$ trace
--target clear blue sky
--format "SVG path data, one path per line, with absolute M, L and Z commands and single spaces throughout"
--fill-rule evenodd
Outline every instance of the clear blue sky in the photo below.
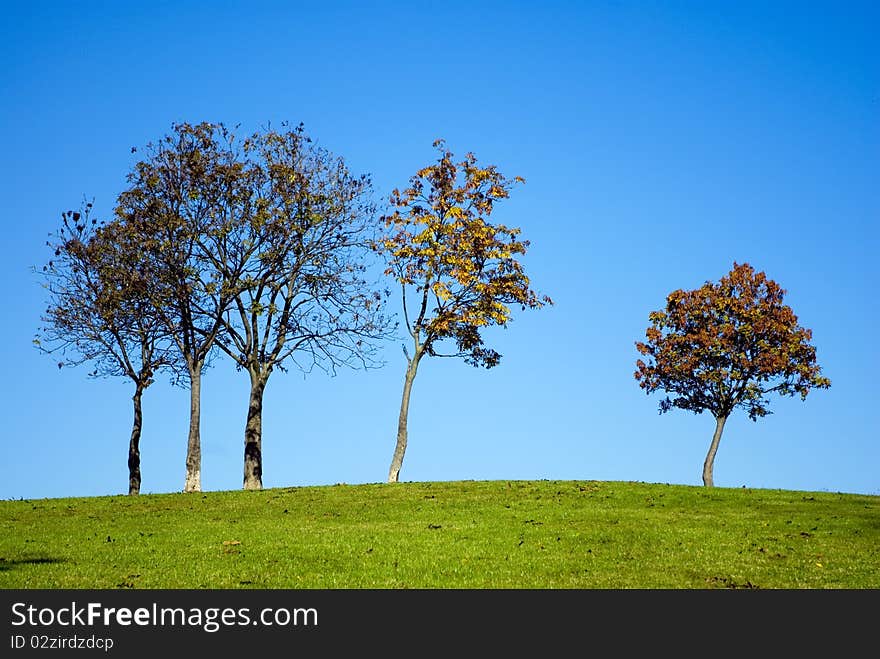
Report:
M 489 371 L 442 359 L 424 361 L 414 387 L 402 481 L 477 479 L 600 479 L 698 485 L 714 422 L 680 410 L 658 415 L 658 396 L 647 397 L 631 375 L 649 312 L 662 306 L 667 292 L 718 279 L 737 262 L 749 262 L 788 289 L 787 301 L 814 335 L 819 361 L 833 386 L 806 399 L 774 400 L 774 414 L 754 424 L 741 412 L 729 421 L 715 463 L 715 485 L 880 494 L 880 430 L 877 383 L 880 261 L 880 4 L 853 2 L 164 2 L 4 2 L 0 44 L 4 316 L 0 336 L 4 374 L 0 386 L 1 498 L 107 495 L 126 492 L 132 385 L 126 380 L 89 380 L 86 368 L 60 370 L 30 345 L 46 298 L 31 268 L 49 258 L 43 242 L 63 211 L 93 196 L 98 215 L 108 216 L 133 159 L 130 149 L 163 136 L 174 121 L 220 121 L 250 130 L 268 122 L 304 122 L 309 133 L 360 172 L 369 172 L 382 196 L 435 157 L 434 138 L 528 181 L 495 211 L 497 221 L 520 227 L 533 245 L 525 263 L 535 288 L 555 299 L 555 307 L 518 314 L 511 326 L 486 334 L 505 358 Z M 272 375 L 264 402 L 264 486 L 384 482 L 391 457 L 405 364 L 398 340 L 384 345 L 386 366 L 378 371 Z M 203 380 L 203 490 L 240 489 L 248 378 L 221 359 Z M 143 493 L 182 490 L 189 394 L 160 381 L 144 395 Z

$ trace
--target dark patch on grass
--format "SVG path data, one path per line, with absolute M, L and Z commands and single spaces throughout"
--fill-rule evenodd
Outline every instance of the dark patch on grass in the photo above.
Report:
M 66 562 L 65 559 L 50 557 L 39 557 L 20 559 L 12 559 L 12 560 L 0 557 L 0 571 L 7 571 L 21 565 L 32 565 L 57 564 Z
M 754 584 L 749 581 L 742 583 L 738 583 L 732 579 L 725 577 L 714 576 L 705 580 L 712 587 L 717 587 L 729 589 L 760 589 L 760 586 Z

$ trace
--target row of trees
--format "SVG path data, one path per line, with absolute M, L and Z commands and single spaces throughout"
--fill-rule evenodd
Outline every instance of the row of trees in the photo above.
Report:
M 493 166 L 480 166 L 471 152 L 457 163 L 441 139 L 434 143 L 438 160 L 416 172 L 405 188 L 392 190 L 387 213 L 380 215 L 368 176 L 351 174 L 343 159 L 315 145 L 300 126 L 262 130 L 240 139 L 222 124 L 180 124 L 148 149 L 131 170 L 110 222 L 94 220 L 92 203 L 63 214 L 60 228 L 47 243 L 55 255 L 42 269 L 50 300 L 35 344 L 44 352 L 61 356 L 58 365 L 92 363 L 94 376 L 125 376 L 133 382 L 133 422 L 129 445 L 129 494 L 140 492 L 141 397 L 160 371 L 190 390 L 190 408 L 184 492 L 201 490 L 200 394 L 202 373 L 218 355 L 224 355 L 251 380 L 244 436 L 244 489 L 262 489 L 262 413 L 264 392 L 273 371 L 377 367 L 378 344 L 396 335 L 395 315 L 387 312 L 391 292 L 369 277 L 375 256 L 398 290 L 403 326 L 410 340 L 394 450 L 387 481 L 397 483 L 408 441 L 407 422 L 411 390 L 422 358 L 441 356 L 462 358 L 471 365 L 492 368 L 502 356 L 484 344 L 483 329 L 508 324 L 514 307 L 537 310 L 553 301 L 533 291 L 520 259 L 529 247 L 516 228 L 490 222 L 493 210 L 523 178 L 507 178 Z M 651 312 L 645 341 L 638 342 L 637 381 L 646 392 L 666 391 L 660 413 L 676 408 L 714 415 L 716 426 L 701 475 L 706 486 L 713 486 L 713 465 L 725 423 L 735 408 L 745 408 L 753 421 L 769 413 L 769 394 L 806 396 L 813 389 L 831 386 L 818 365 L 810 331 L 800 326 L 779 285 L 748 264 L 734 264 L 728 275 L 694 290 L 669 293 L 665 309 Z
M 405 327 L 413 342 L 405 377 L 396 444 L 387 480 L 397 482 L 407 442 L 407 416 L 411 387 L 423 356 L 457 356 L 476 366 L 496 366 L 501 355 L 483 345 L 482 329 L 509 323 L 512 305 L 534 309 L 553 302 L 534 293 L 518 259 L 528 247 L 517 229 L 490 223 L 492 210 L 522 178 L 506 179 L 494 166 L 480 167 L 472 153 L 457 163 L 442 141 L 435 142 L 439 159 L 416 173 L 405 190 L 391 193 L 391 212 L 380 216 L 369 176 L 351 174 L 343 159 L 316 145 L 300 126 L 261 130 L 240 139 L 223 124 L 177 124 L 133 166 L 110 221 L 94 219 L 92 202 L 62 214 L 61 226 L 46 242 L 54 255 L 42 269 L 49 302 L 34 344 L 63 365 L 93 364 L 92 376 L 125 376 L 133 382 L 133 422 L 129 445 L 129 494 L 139 493 L 143 394 L 161 371 L 190 391 L 190 408 L 184 492 L 201 490 L 200 390 L 203 371 L 221 354 L 250 376 L 250 392 L 244 436 L 244 489 L 262 489 L 262 413 L 264 392 L 273 371 L 377 367 L 378 344 L 396 335 L 394 315 L 387 312 L 390 292 L 370 277 L 375 256 L 398 285 Z

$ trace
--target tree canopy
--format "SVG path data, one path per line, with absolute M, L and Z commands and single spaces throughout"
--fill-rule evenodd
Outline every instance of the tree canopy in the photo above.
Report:
M 244 138 L 236 158 L 241 168 L 228 173 L 229 185 L 240 189 L 240 201 L 221 230 L 225 240 L 213 244 L 206 254 L 233 294 L 229 310 L 219 315 L 221 326 L 215 344 L 250 376 L 251 388 L 245 432 L 244 488 L 262 488 L 262 398 L 271 372 L 292 367 L 308 373 L 314 366 L 332 373 L 340 366 L 365 368 L 378 365 L 375 342 L 385 338 L 392 324 L 383 312 L 385 296 L 367 280 L 370 239 L 375 236 L 377 220 L 369 176 L 352 174 L 343 159 L 316 145 L 306 133 L 302 124 L 292 128 L 283 123 L 281 130 L 265 129 Z
M 806 397 L 813 388 L 829 388 L 830 380 L 822 375 L 816 360 L 816 349 L 811 343 L 812 331 L 800 326 L 795 312 L 783 301 L 786 290 L 747 263 L 735 264 L 731 271 L 716 282 L 708 282 L 694 290 L 675 290 L 667 296 L 665 309 L 651 312 L 645 341 L 636 342 L 636 349 L 645 359 L 637 359 L 634 377 L 647 394 L 662 391 L 668 394 L 660 403 L 661 414 L 676 407 L 698 413 L 709 410 L 719 423 L 704 473 L 704 481 L 712 482 L 712 463 L 724 422 L 737 407 L 745 409 L 752 421 L 769 414 L 770 394 Z
M 180 371 L 171 349 L 167 328 L 155 312 L 147 294 L 151 285 L 145 272 L 118 250 L 118 224 L 100 222 L 93 217 L 93 202 L 88 202 L 77 211 L 69 210 L 62 214 L 61 226 L 46 243 L 54 255 L 40 270 L 50 299 L 34 342 L 39 350 L 58 359 L 58 368 L 89 363 L 93 366 L 91 377 L 122 376 L 129 378 L 136 385 L 133 397 L 134 415 L 129 445 L 129 494 L 139 494 L 141 481 L 140 458 L 140 440 L 142 429 L 142 394 L 153 382 L 156 371 L 163 369 L 175 374 Z
M 537 310 L 553 301 L 535 292 L 520 260 L 530 243 L 520 238 L 521 229 L 489 222 L 497 202 L 508 198 L 514 185 L 525 182 L 522 177 L 507 178 L 494 165 L 480 166 L 472 152 L 457 162 L 442 139 L 433 143 L 440 154 L 436 162 L 417 171 L 404 190 L 394 189 L 390 197 L 392 212 L 384 217 L 388 234 L 377 245 L 388 260 L 387 275 L 394 277 L 400 288 L 405 327 L 412 340 L 412 354 L 404 347 L 408 365 L 398 426 L 398 441 L 389 474 L 389 481 L 397 482 L 406 444 L 407 412 L 411 387 L 420 361 L 424 355 L 462 358 L 471 365 L 492 368 L 500 362 L 501 354 L 484 344 L 483 330 L 490 326 L 506 326 L 513 316 L 512 307 Z M 446 339 L 455 345 L 445 353 L 441 344 Z
M 128 186 L 119 196 L 115 212 L 119 252 L 134 261 L 150 282 L 146 292 L 153 310 L 161 320 L 178 352 L 190 391 L 190 422 L 188 435 L 184 492 L 201 491 L 201 454 L 200 409 L 202 372 L 210 362 L 225 314 L 234 300 L 236 276 L 241 267 L 241 252 L 230 229 L 247 201 L 233 134 L 223 125 L 203 122 L 196 125 L 185 123 L 174 124 L 170 133 L 145 148 L 146 155 L 134 165 L 128 176 Z
M 129 255 L 148 276 L 151 284 L 146 294 L 178 352 L 190 387 L 190 421 L 184 491 L 201 489 L 200 395 L 202 371 L 220 350 L 250 376 L 251 384 L 245 427 L 244 488 L 262 488 L 262 398 L 270 373 L 293 366 L 307 373 L 316 366 L 332 372 L 339 366 L 375 366 L 375 341 L 384 338 L 391 324 L 383 312 L 384 296 L 366 280 L 367 261 L 378 226 L 369 176 L 351 174 L 343 159 L 316 145 L 302 127 L 265 128 L 241 137 L 221 123 L 174 124 L 170 134 L 146 147 L 146 155 L 130 171 L 128 188 L 119 196 L 116 214 L 118 252 Z

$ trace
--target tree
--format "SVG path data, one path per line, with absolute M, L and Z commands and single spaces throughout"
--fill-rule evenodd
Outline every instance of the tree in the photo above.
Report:
M 147 283 L 143 275 L 116 250 L 113 235 L 116 227 L 102 223 L 91 217 L 93 205 L 91 201 L 78 211 L 70 210 L 62 214 L 62 225 L 47 244 L 55 255 L 41 270 L 49 297 L 49 303 L 34 343 L 39 350 L 59 358 L 58 367 L 78 365 L 89 362 L 95 366 L 89 376 L 126 376 L 134 383 L 132 428 L 128 451 L 129 495 L 138 495 L 141 486 L 140 443 L 142 428 L 142 395 L 153 381 L 156 370 L 173 367 L 164 326 L 153 312 L 144 295 Z
M 146 146 L 147 157 L 135 164 L 128 176 L 129 187 L 118 196 L 117 213 L 119 249 L 135 260 L 150 282 L 146 294 L 157 316 L 162 322 L 182 359 L 190 389 L 190 418 L 187 445 L 184 492 L 201 491 L 200 393 L 202 371 L 210 362 L 225 314 L 235 297 L 234 285 L 243 267 L 241 263 L 226 263 L 219 269 L 214 255 L 240 254 L 233 245 L 234 235 L 231 229 L 247 199 L 241 162 L 237 158 L 230 132 L 221 124 L 203 122 L 197 125 L 185 123 L 173 124 L 171 134 Z
M 222 316 L 222 330 L 216 343 L 251 379 L 245 438 L 243 488 L 262 489 L 262 415 L 264 391 L 273 370 L 286 370 L 289 362 L 306 373 L 316 366 L 332 372 L 339 366 L 375 366 L 373 341 L 385 337 L 389 326 L 382 312 L 382 294 L 369 288 L 364 277 L 374 215 L 369 177 L 351 175 L 343 160 L 314 145 L 301 124 L 294 129 L 268 130 L 255 133 L 242 142 L 240 178 L 247 183 L 247 199 L 227 226 L 229 239 L 208 252 L 213 267 L 236 291 L 231 309 Z
M 717 283 L 709 282 L 692 291 L 676 290 L 668 295 L 665 310 L 651 312 L 645 342 L 636 342 L 636 348 L 647 360 L 638 359 L 635 378 L 648 395 L 660 389 L 671 395 L 660 402 L 660 414 L 678 407 L 698 414 L 708 410 L 715 417 L 716 427 L 703 468 L 702 478 L 705 486 L 713 487 L 713 465 L 725 423 L 735 408 L 744 408 L 753 421 L 770 413 L 768 396 L 773 393 L 783 396 L 800 395 L 802 401 L 813 388 L 828 388 L 830 383 L 816 363 L 816 349 L 809 343 L 813 333 L 799 325 L 797 316 L 783 301 L 785 290 L 749 265 L 734 262 L 732 270 Z
M 388 482 L 397 482 L 407 444 L 407 421 L 411 390 L 420 362 L 424 356 L 460 357 L 473 366 L 491 368 L 499 363 L 501 354 L 483 345 L 482 329 L 494 325 L 506 327 L 512 316 L 510 305 L 536 309 L 552 303 L 551 298 L 534 293 L 518 257 L 526 253 L 530 242 L 519 239 L 520 229 L 488 222 L 496 202 L 508 198 L 514 183 L 525 183 L 521 177 L 506 178 L 493 166 L 479 167 L 475 155 L 469 153 L 458 163 L 441 139 L 433 143 L 439 154 L 436 163 L 418 170 L 404 191 L 395 189 L 389 198 L 394 211 L 384 218 L 388 233 L 377 246 L 388 259 L 387 275 L 393 275 L 400 286 L 405 326 L 412 340 L 412 354 L 403 347 L 407 364 L 399 416 L 396 445 L 388 475 Z M 451 353 L 440 353 L 439 344 L 448 339 L 456 344 Z

